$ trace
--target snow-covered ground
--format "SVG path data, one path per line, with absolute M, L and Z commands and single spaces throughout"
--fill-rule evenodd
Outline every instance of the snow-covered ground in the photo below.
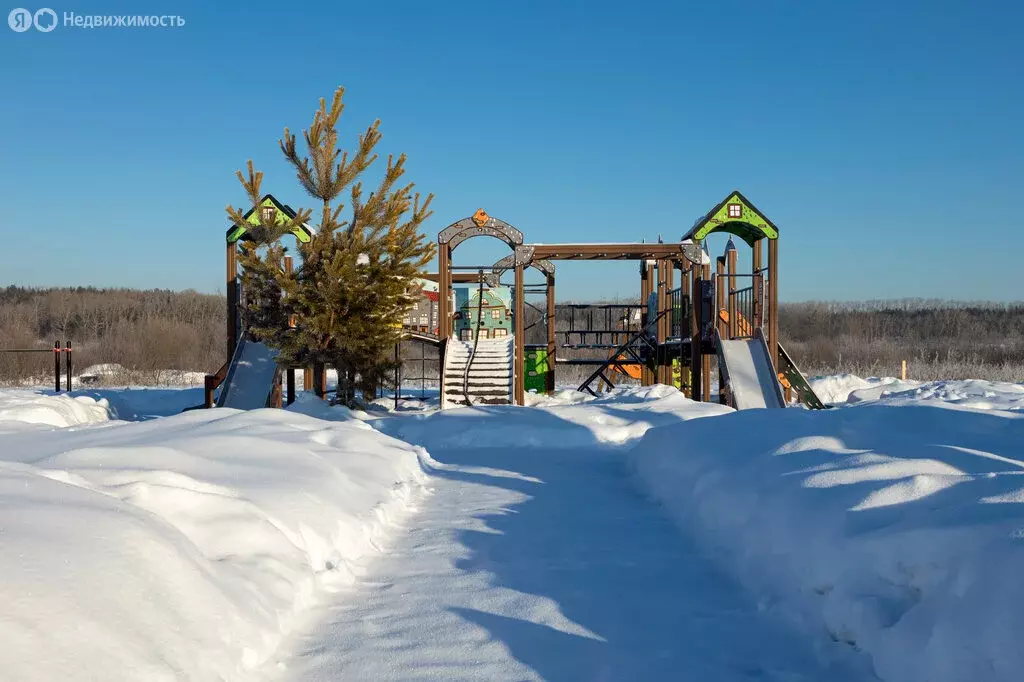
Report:
M 923 382 L 910 380 L 905 381 L 890 377 L 883 378 L 873 377 L 865 379 L 849 374 L 810 378 L 809 383 L 821 399 L 828 404 L 856 403 L 879 401 L 894 404 L 912 401 L 944 402 L 984 410 L 1024 410 L 1024 384 L 1018 384 L 977 380 L 954 380 Z
M 773 609 L 810 631 L 820 629 L 870 656 L 879 678 L 891 682 L 1008 682 L 1022 679 L 1024 652 L 1019 643 L 1024 631 L 1024 461 L 1024 386 L 974 381 L 907 384 L 839 377 L 816 381 L 817 390 L 834 387 L 833 401 L 849 396 L 849 407 L 814 413 L 801 410 L 743 412 L 650 431 L 631 452 L 633 466 L 650 491 L 711 556 Z
M 288 410 L 180 410 L 202 402 L 201 389 L 94 389 L 56 396 L 37 390 L 0 390 L 0 653 L 0 679 L 65 680 L 533 680 L 884 680 L 888 682 L 1010 682 L 1024 667 L 1018 641 L 1024 633 L 1024 547 L 1024 385 L 981 382 L 910 382 L 842 376 L 813 379 L 817 392 L 838 410 L 734 410 L 691 402 L 669 387 L 623 389 L 599 398 L 572 391 L 528 398 L 533 407 L 482 406 L 435 413 L 436 400 L 379 400 L 362 412 L 330 407 L 305 395 Z
M 376 424 L 393 435 L 423 445 L 432 454 L 430 492 L 412 526 L 345 597 L 313 613 L 300 634 L 287 642 L 265 678 L 274 682 L 318 680 L 699 680 L 729 682 L 741 680 L 869 680 L 874 678 L 847 648 L 833 643 L 821 632 L 808 635 L 785 628 L 675 530 L 661 510 L 637 492 L 622 447 L 652 428 L 729 412 L 728 407 L 692 404 L 673 389 L 658 386 L 595 399 L 570 391 L 538 402 L 538 409 L 483 405 L 420 416 L 381 419 Z
M 324 596 L 324 588 L 355 581 L 365 561 L 394 531 L 423 480 L 420 450 L 375 431 L 359 420 L 327 421 L 301 414 L 305 401 L 294 410 L 203 410 L 135 423 L 112 421 L 104 400 L 34 395 L 27 391 L 4 391 L 0 393 L 0 600 L 0 680 L 244 680 L 273 652 L 298 615 Z M 148 392 L 133 391 L 119 400 L 150 399 Z

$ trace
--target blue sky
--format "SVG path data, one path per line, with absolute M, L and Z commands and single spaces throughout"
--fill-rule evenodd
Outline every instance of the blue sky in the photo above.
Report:
M 1024 20 L 1024 4 L 1013 2 L 594 2 L 199 3 L 181 2 L 84 2 L 51 6 L 60 14 L 176 14 L 186 18 L 184 28 L 77 28 L 61 26 L 48 34 L 0 29 L 1 130 L 0 195 L 4 200 L 0 284 L 128 286 L 223 291 L 224 206 L 246 201 L 233 175 L 250 157 L 266 174 L 264 188 L 296 207 L 306 201 L 276 146 L 284 126 L 306 127 L 320 97 L 347 87 L 342 143 L 350 145 L 373 118 L 382 119 L 382 152 L 408 153 L 409 178 L 436 196 L 429 234 L 481 207 L 524 230 L 528 242 L 631 241 L 676 238 L 734 187 L 740 189 L 780 226 L 780 293 L 784 300 L 916 297 L 1011 300 L 1022 297 L 1024 230 L 1016 203 L 1023 187 L 1024 47 L 1011 30 Z M 560 296 L 577 299 L 636 295 L 634 264 L 560 264 Z M 488 263 L 505 254 L 500 244 L 473 240 L 456 251 L 456 264 Z

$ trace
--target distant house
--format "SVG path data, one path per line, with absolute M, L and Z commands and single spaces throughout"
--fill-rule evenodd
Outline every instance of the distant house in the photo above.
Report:
M 471 341 L 478 327 L 478 310 L 480 315 L 479 326 L 481 338 L 499 338 L 509 336 L 512 332 L 512 317 L 509 310 L 508 292 L 507 288 L 482 290 L 483 300 L 481 305 L 481 292 L 478 288 L 462 303 L 455 321 L 455 331 L 459 338 L 466 341 Z
M 438 327 L 439 294 L 435 291 L 420 290 L 418 298 L 403 319 L 403 326 L 425 332 L 436 334 Z
M 422 332 L 437 334 L 439 325 L 438 321 L 439 309 L 439 296 L 436 283 L 427 280 L 417 279 L 410 287 L 416 299 L 413 305 L 404 317 L 402 322 L 404 327 L 415 329 Z

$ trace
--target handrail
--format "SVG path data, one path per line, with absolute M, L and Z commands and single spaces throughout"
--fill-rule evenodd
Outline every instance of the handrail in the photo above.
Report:
M 28 349 L 22 348 L 0 349 L 0 353 L 41 353 L 46 354 L 53 353 L 54 357 L 54 385 L 56 394 L 61 392 L 61 355 L 63 352 L 66 356 L 66 388 L 69 393 L 72 389 L 72 346 L 71 341 L 65 341 L 65 346 L 62 348 L 59 340 L 56 340 L 52 348 L 48 348 Z
M 604 376 L 604 370 L 611 366 L 621 367 L 622 363 L 618 360 L 619 356 L 627 352 L 632 355 L 637 362 L 641 361 L 633 350 L 632 345 L 638 341 L 642 341 L 653 348 L 650 339 L 659 320 L 669 312 L 668 308 L 650 319 L 644 328 L 634 333 L 630 339 L 616 348 L 605 362 L 586 379 L 576 390 L 581 391 L 585 390 L 596 397 L 596 393 L 590 388 L 590 383 L 600 376 L 610 386 L 614 387 L 610 380 Z
M 204 408 L 214 408 L 214 392 L 224 381 L 227 375 L 230 362 L 225 362 L 214 375 L 207 374 L 204 378 Z

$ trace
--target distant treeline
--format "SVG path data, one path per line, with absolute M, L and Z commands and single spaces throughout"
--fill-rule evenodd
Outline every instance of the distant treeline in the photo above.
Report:
M 80 369 L 92 364 L 115 363 L 144 374 L 166 369 L 215 371 L 224 360 L 224 297 L 187 291 L 76 288 L 32 289 L 11 286 L 0 290 L 0 348 L 19 348 L 52 347 L 53 340 L 72 341 L 75 366 Z M 0 353 L 0 382 L 10 383 L 52 374 L 50 356 Z
M 968 303 L 910 299 L 849 303 L 782 303 L 780 313 L 780 335 L 794 359 L 809 374 L 849 372 L 861 375 L 898 375 L 901 360 L 907 360 L 912 378 L 981 378 L 1024 382 L 1024 304 Z M 34 289 L 11 286 L 0 290 L 0 348 L 47 348 L 57 339 L 74 343 L 76 367 L 113 362 L 142 374 L 170 369 L 212 372 L 224 362 L 224 297 L 187 291 L 76 288 Z M 46 355 L 19 355 L 0 353 L 0 382 L 9 383 L 47 376 L 52 358 Z M 529 334 L 541 337 L 527 340 L 541 341 L 544 334 L 538 325 Z
M 951 378 L 982 378 L 1019 382 L 1024 381 L 1024 304 L 996 304 L 911 300 L 846 303 L 793 303 L 780 305 L 780 337 L 795 360 L 808 373 L 848 372 L 860 375 L 898 376 L 901 360 L 907 360 L 911 378 L 924 379 Z

